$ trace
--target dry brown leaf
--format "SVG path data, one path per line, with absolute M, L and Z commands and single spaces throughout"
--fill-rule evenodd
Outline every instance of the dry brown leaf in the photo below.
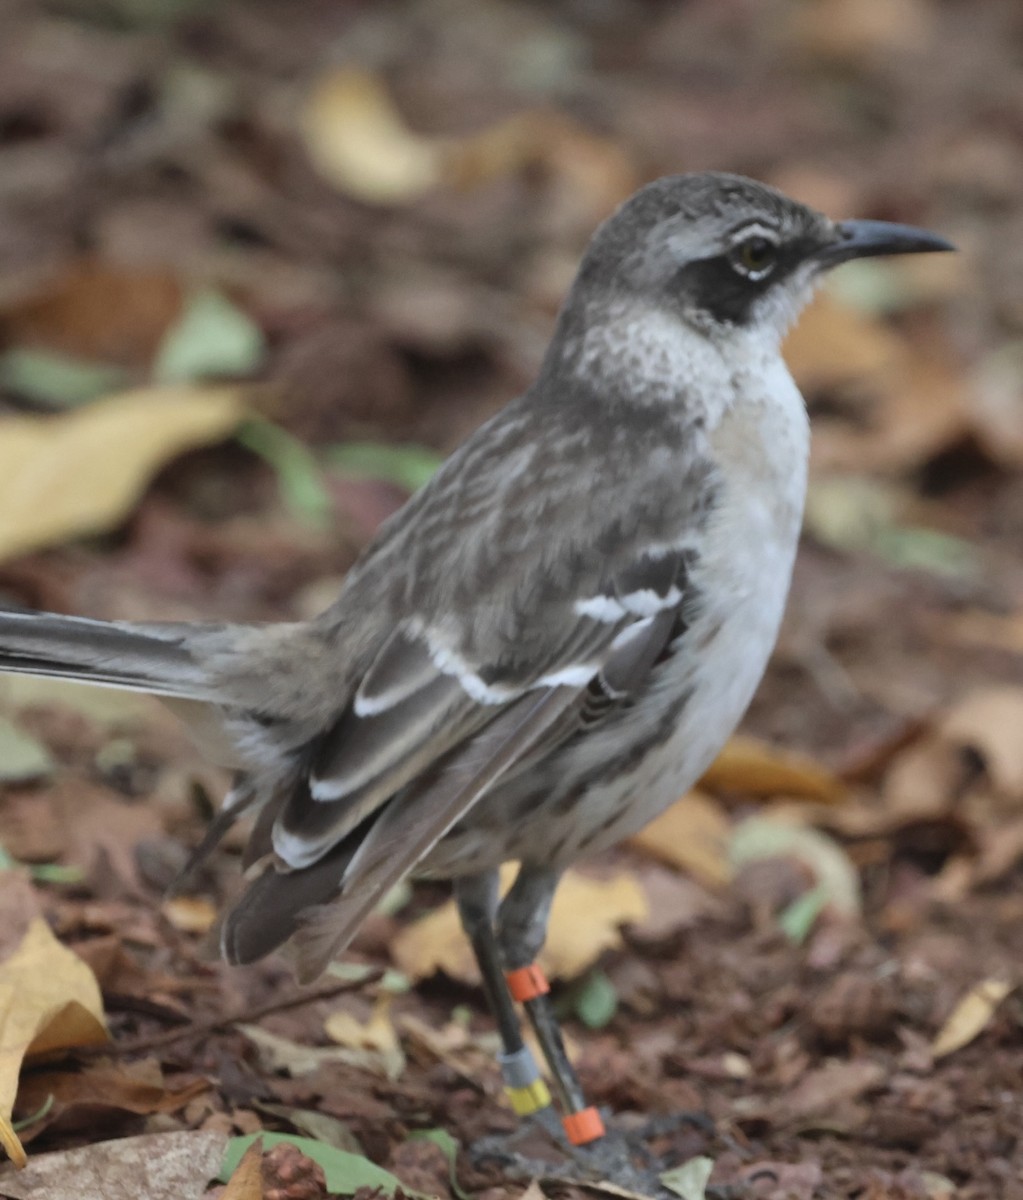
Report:
M 852 1061 L 830 1061 L 824 1066 L 808 1072 L 790 1092 L 779 1101 L 784 1120 L 800 1122 L 817 1117 L 860 1097 L 867 1092 L 880 1086 L 886 1078 L 885 1068 L 878 1063 L 863 1059 Z
M 699 782 L 700 787 L 710 791 L 735 791 L 757 796 L 773 796 L 796 797 L 823 802 L 836 802 L 844 797 L 846 789 L 835 775 L 808 756 L 780 749 L 762 740 L 744 735 L 734 735 L 726 744 L 721 753 Z
M 131 1063 L 94 1061 L 77 1070 L 48 1071 L 34 1070 L 26 1075 L 19 1088 L 17 1110 L 22 1117 L 40 1112 L 48 1102 L 50 1106 L 44 1117 L 31 1125 L 25 1139 L 33 1138 L 55 1123 L 73 1123 L 77 1112 L 86 1111 L 94 1121 L 97 1110 L 113 1110 L 128 1114 L 147 1115 L 180 1111 L 191 1101 L 209 1090 L 210 1084 L 206 1079 L 198 1079 L 174 1090 L 167 1088 L 158 1062 L 154 1058 Z
M 405 1057 L 390 1017 L 391 996 L 383 994 L 376 1001 L 372 1015 L 367 1022 L 361 1022 L 346 1009 L 339 1009 L 329 1015 L 324 1022 L 324 1030 L 333 1042 L 350 1049 L 367 1052 L 367 1065 L 375 1064 L 376 1071 L 393 1080 L 399 1078 L 405 1067 Z
M 903 344 L 884 323 L 843 302 L 825 290 L 817 296 L 788 335 L 784 345 L 784 356 L 796 381 L 805 393 L 834 389 L 855 380 L 860 387 L 864 380 L 886 375 L 902 362 L 904 354 Z
M 721 887 L 732 878 L 732 868 L 728 858 L 728 845 L 731 829 L 728 819 L 712 798 L 694 790 L 682 798 L 630 839 L 630 844 L 653 857 L 687 871 L 703 883 Z
M 262 1165 L 263 1152 L 261 1139 L 257 1138 L 245 1152 L 221 1195 L 220 1200 L 264 1200 Z
M 128 512 L 157 468 L 185 449 L 223 439 L 236 427 L 244 414 L 238 388 L 194 387 L 153 387 L 121 393 L 65 415 L 50 417 L 7 417 L 0 422 L 0 559 L 115 526 Z
M 14 1162 L 24 1166 L 25 1154 L 10 1124 L 22 1062 L 28 1057 L 104 1042 L 108 1039 L 99 987 L 89 968 L 76 955 L 58 942 L 44 919 L 37 918 L 32 921 L 18 949 L 0 965 L 0 1141 Z
M 999 1005 L 1013 989 L 1013 985 L 1002 979 L 986 979 L 975 986 L 957 1003 L 932 1043 L 931 1054 L 936 1059 L 946 1056 L 963 1047 L 975 1039 L 989 1023 Z
M 9 1167 L 0 1168 L 0 1194 L 13 1200 L 95 1200 L 187 1200 L 201 1195 L 206 1184 L 218 1174 L 227 1142 L 225 1135 L 212 1130 L 152 1134 L 92 1144 L 78 1149 L 36 1156 L 20 1175 Z
M 128 270 L 97 259 L 83 259 L 71 265 L 58 279 L 48 279 L 38 291 L 2 312 L 4 331 L 11 344 L 45 347 L 88 359 L 132 365 L 147 364 L 163 336 L 180 311 L 182 302 L 182 284 L 171 272 Z
M 539 961 L 550 978 L 574 978 L 594 963 L 603 951 L 621 945 L 621 925 L 643 921 L 649 909 L 641 886 L 631 875 L 623 873 L 602 881 L 570 869 L 563 878 L 554 899 L 548 937 Z M 461 930 L 455 903 L 451 900 L 429 916 L 405 928 L 392 943 L 392 954 L 398 967 L 413 980 L 423 979 L 441 970 L 453 978 L 473 985 L 480 981 L 468 942 Z M 502 886 L 507 889 L 514 877 L 514 865 L 502 869 Z
M 1023 688 L 1005 686 L 974 691 L 949 712 L 942 723 L 942 734 L 954 744 L 968 746 L 980 755 L 996 788 L 1007 796 L 1023 800 Z

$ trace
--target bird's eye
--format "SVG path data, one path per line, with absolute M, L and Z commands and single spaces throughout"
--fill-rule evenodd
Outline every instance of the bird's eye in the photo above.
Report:
M 767 276 L 773 268 L 777 258 L 777 246 L 771 239 L 760 235 L 753 235 L 738 243 L 731 252 L 730 259 L 732 266 L 740 273 L 753 280 L 760 280 Z

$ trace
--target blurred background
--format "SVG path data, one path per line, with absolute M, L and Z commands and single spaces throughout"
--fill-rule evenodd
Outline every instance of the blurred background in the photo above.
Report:
M 829 213 L 923 224 L 957 243 L 961 254 L 852 264 L 835 275 L 786 346 L 814 422 L 813 477 L 802 550 L 782 642 L 743 732 L 703 790 L 652 837 L 613 860 L 667 918 L 594 967 L 604 942 L 569 971 L 590 987 L 590 1052 L 619 1070 L 600 1100 L 718 1107 L 767 1157 L 792 1156 L 856 1187 L 896 1177 L 910 1198 L 921 1162 L 969 1197 L 1018 1177 L 1023 1011 L 1009 984 L 1023 950 L 1023 43 L 1023 7 L 1011 0 L 5 0 L 0 11 L 0 603 L 112 618 L 293 620 L 324 608 L 373 530 L 464 436 L 533 379 L 563 293 L 593 227 L 636 187 L 660 174 L 714 168 L 754 175 Z M 0 683 L 0 834 L 10 861 L 31 864 L 39 901 L 79 950 L 133 928 L 128 974 L 100 980 L 107 992 L 181 1004 L 165 973 L 211 972 L 188 957 L 235 867 L 217 865 L 189 907 L 159 905 L 182 843 L 196 840 L 226 781 L 198 763 L 173 724 L 139 701 L 22 681 Z M 409 979 L 447 971 L 416 1003 L 449 1013 L 462 968 L 440 959 L 398 962 Z M 939 1040 L 960 999 L 994 979 L 996 997 L 953 1049 Z M 439 893 L 382 915 L 360 948 L 371 961 L 389 961 L 385 944 Z M 280 982 L 280 967 L 215 978 L 227 999 Z M 222 1084 L 183 1125 L 238 1112 L 247 1102 Z M 979 1128 L 946 1121 L 966 1061 Z M 877 1069 L 820 1084 L 824 1049 Z M 809 1079 L 819 1090 L 785 1115 L 776 1098 Z M 802 1143 L 824 1109 L 842 1136 Z M 132 1033 L 148 1027 L 130 1004 L 111 1019 Z M 60 1108 L 36 1132 L 58 1137 Z M 402 1148 L 377 1137 L 377 1159 Z M 722 938 L 743 949 L 722 963 Z

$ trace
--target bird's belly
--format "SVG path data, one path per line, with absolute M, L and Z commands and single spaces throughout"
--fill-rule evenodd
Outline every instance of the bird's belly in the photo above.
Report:
M 483 798 L 454 833 L 437 845 L 425 865 L 429 874 L 441 876 L 479 870 L 513 859 L 566 864 L 583 855 L 605 849 L 635 833 L 687 791 L 709 767 L 749 705 L 775 643 L 789 585 L 796 538 L 794 531 L 784 548 L 776 539 L 768 552 L 763 544 L 744 560 L 751 586 L 718 588 L 705 583 L 703 607 L 637 701 L 613 714 L 598 728 L 580 738 L 515 781 Z
M 691 577 L 696 599 L 696 615 L 642 692 L 590 732 L 576 738 L 529 771 L 489 793 L 431 853 L 425 865 L 429 874 L 448 875 L 480 870 L 514 858 L 564 865 L 581 855 L 607 848 L 636 832 L 687 791 L 709 767 L 749 706 L 775 644 L 787 597 L 800 528 L 806 480 L 807 430 L 802 400 L 789 379 L 790 391 L 776 386 L 773 404 L 757 403 L 717 428 L 722 447 L 730 456 L 733 470 L 703 540 L 703 551 Z

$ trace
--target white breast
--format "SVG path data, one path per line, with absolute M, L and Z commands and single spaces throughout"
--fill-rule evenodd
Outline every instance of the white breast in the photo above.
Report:
M 725 480 L 720 502 L 700 546 L 700 559 L 691 576 L 699 595 L 700 612 L 680 640 L 677 651 L 656 680 L 650 700 L 630 710 L 628 716 L 578 748 L 578 755 L 608 760 L 616 751 L 609 738 L 623 751 L 687 695 L 672 733 L 629 772 L 595 784 L 583 802 L 594 818 L 559 850 L 563 859 L 609 846 L 639 829 L 692 786 L 712 762 L 748 707 L 775 644 L 789 588 L 805 497 L 809 434 L 804 402 L 779 355 L 752 355 L 735 382 L 734 398 L 710 435 Z

